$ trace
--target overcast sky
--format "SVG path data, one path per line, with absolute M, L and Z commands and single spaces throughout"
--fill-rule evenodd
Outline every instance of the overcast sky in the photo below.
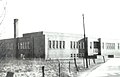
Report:
M 19 24 L 18 22 L 19 30 L 19 35 L 17 36 L 22 36 L 23 32 L 24 33 L 36 32 L 41 31 L 55 32 L 68 33 L 83 34 L 83 24 L 82 15 L 84 12 L 85 19 L 86 35 L 88 36 L 106 38 L 111 38 L 120 39 L 120 1 L 118 0 L 7 0 L 6 13 L 5 18 L 3 22 L 0 26 L 0 32 L 1 36 L 0 39 L 3 38 L 13 38 L 13 19 L 15 18 L 19 19 Z M 0 15 L 1 15 L 3 10 L 4 10 L 2 5 L 6 5 L 1 3 L 5 3 L 6 0 L 0 0 Z M 0 22 L 1 20 L 3 18 L 0 18 Z

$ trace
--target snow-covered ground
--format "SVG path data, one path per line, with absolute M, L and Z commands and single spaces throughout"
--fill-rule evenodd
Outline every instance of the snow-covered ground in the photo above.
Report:
M 59 75 L 59 65 L 58 67 L 59 61 L 55 60 L 55 61 L 53 60 L 49 61 L 39 60 L 41 59 L 26 60 L 20 60 L 10 59 L 6 59 L 2 61 L 1 60 L 0 67 L 0 72 L 1 70 L 0 75 L 0 77 L 6 77 L 7 73 L 7 72 L 11 72 L 15 73 L 12 75 L 15 77 L 42 77 L 42 66 L 46 67 L 45 68 L 44 71 L 45 69 L 44 74 L 45 72 L 45 77 L 58 77 Z M 60 61 L 60 67 L 61 65 L 60 70 L 62 76 L 64 74 L 68 75 L 70 74 L 69 71 L 69 61 L 63 62 L 64 61 Z M 73 61 L 71 61 L 71 69 L 70 67 L 71 71 L 72 76 L 73 75 L 74 75 L 75 70 L 75 66 Z M 78 64 L 81 64 L 81 62 L 78 62 Z M 82 65 L 81 68 L 83 67 Z
M 11 72 L 13 73 L 13 77 L 42 77 L 42 66 L 46 67 L 45 68 L 44 70 L 45 77 L 59 77 L 59 61 L 60 63 L 60 69 L 61 77 L 75 77 L 77 76 L 77 72 L 75 67 L 74 60 L 58 60 L 60 61 L 56 60 L 53 60 L 47 61 L 39 59 L 25 60 L 21 60 L 11 59 L 7 58 L 7 59 L 2 60 L 0 64 L 0 77 L 6 77 L 7 73 L 7 72 Z M 83 63 L 83 59 L 78 59 L 77 61 L 77 65 L 80 73 L 82 71 L 85 69 L 83 65 L 84 65 Z M 95 65 L 92 60 L 89 61 L 91 61 L 90 65 Z M 69 70 L 69 61 L 70 61 L 70 73 Z M 104 62 L 98 59 L 95 61 L 97 62 L 97 60 L 101 61 L 99 62 Z
M 89 72 L 88 76 L 85 77 L 120 77 L 120 58 L 111 58 L 110 60 L 103 64 L 101 66 L 94 70 L 90 73 Z

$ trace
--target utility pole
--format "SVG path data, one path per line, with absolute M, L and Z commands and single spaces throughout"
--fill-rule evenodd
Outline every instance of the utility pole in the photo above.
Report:
M 84 53 L 86 62 L 86 68 L 88 68 L 88 63 L 87 59 L 88 55 L 87 50 L 86 40 L 85 31 L 85 27 L 84 18 L 84 14 L 82 14 L 83 18 L 83 24 L 84 36 L 84 47 L 85 55 Z

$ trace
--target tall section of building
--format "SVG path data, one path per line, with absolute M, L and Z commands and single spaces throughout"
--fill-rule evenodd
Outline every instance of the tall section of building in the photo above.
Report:
M 78 57 L 78 40 L 82 38 L 82 35 L 74 34 L 57 33 L 55 32 L 47 32 L 41 31 L 43 32 L 39 32 L 31 33 L 23 34 L 23 37 L 27 37 L 28 39 L 28 37 L 33 39 L 34 45 L 33 44 L 34 52 L 34 57 L 39 57 L 47 59 L 70 59 L 76 57 Z

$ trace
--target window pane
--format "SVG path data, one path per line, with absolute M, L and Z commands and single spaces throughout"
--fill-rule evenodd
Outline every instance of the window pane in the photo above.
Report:
M 56 41 L 56 48 L 58 48 L 58 41 Z
M 90 42 L 90 49 L 92 49 L 92 42 Z
M 24 48 L 24 41 L 23 43 L 23 50 Z
M 55 41 L 53 41 L 53 48 L 55 48 Z
M 70 47 L 72 50 L 72 41 L 70 41 Z
M 83 48 L 84 50 L 84 42 L 82 43 L 83 45 L 82 44 Z
M 78 42 L 76 42 L 76 48 L 78 48 Z
M 65 48 L 65 41 L 63 41 L 63 48 Z
M 60 50 L 62 47 L 62 41 L 60 41 Z
M 51 41 L 49 39 L 49 48 L 51 48 Z
M 22 49 L 22 43 L 20 43 L 20 49 Z
M 75 50 L 75 40 L 74 42 L 74 45 L 73 46 Z

